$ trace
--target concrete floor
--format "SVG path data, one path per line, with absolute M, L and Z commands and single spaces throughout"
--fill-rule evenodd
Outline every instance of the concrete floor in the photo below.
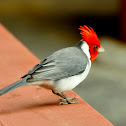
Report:
M 102 46 L 106 49 L 105 53 L 99 55 L 97 59 L 93 62 L 91 71 L 90 72 L 87 78 L 79 85 L 73 90 L 78 94 L 93 107 L 111 122 L 115 125 L 121 126 L 125 126 L 126 124 L 125 117 L 126 119 L 126 97 L 125 99 L 126 93 L 126 76 L 125 78 L 126 70 L 126 60 L 125 56 L 126 52 L 126 45 L 121 43 L 117 40 L 113 38 L 109 37 L 101 37 L 100 39 Z M 38 26 L 37 24 L 21 23 L 12 23 L 12 21 L 11 20 L 8 24 L 8 20 L 4 22 L 5 25 L 19 40 L 41 60 L 55 51 L 62 48 L 75 45 L 81 38 L 72 28 L 66 26 L 62 26 L 63 30 L 61 29 L 60 25 L 56 24 L 51 26 L 44 25 Z

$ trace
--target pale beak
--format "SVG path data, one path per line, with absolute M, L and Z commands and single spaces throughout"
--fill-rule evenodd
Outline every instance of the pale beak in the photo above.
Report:
M 98 52 L 104 52 L 106 50 L 102 47 L 101 46 L 98 50 Z

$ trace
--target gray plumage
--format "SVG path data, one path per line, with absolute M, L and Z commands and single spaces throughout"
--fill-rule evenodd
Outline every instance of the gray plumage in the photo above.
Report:
M 28 81 L 48 80 L 54 80 L 54 81 L 69 77 L 76 75 L 83 72 L 84 71 L 86 67 L 88 62 L 87 57 L 81 49 L 77 47 L 68 47 L 70 48 L 65 48 L 58 51 L 54 53 L 46 59 L 39 64 L 37 65 L 24 76 L 31 74 L 32 74 L 32 78 L 28 79 Z
M 4 94 L 13 90 L 24 85 L 30 84 L 30 82 L 32 82 L 44 80 L 52 80 L 56 81 L 61 79 L 70 77 L 81 73 L 85 71 L 86 68 L 89 61 L 86 55 L 81 49 L 80 47 L 82 42 L 80 41 L 75 47 L 71 47 L 65 48 L 55 52 L 44 60 L 40 62 L 40 63 L 34 66 L 27 74 L 22 77 L 22 79 L 0 90 L 0 95 Z
M 28 82 L 25 81 L 30 77 L 31 77 L 29 74 L 28 76 L 10 85 L 0 90 L 0 95 L 2 95 L 11 91 L 17 88 L 27 84 Z

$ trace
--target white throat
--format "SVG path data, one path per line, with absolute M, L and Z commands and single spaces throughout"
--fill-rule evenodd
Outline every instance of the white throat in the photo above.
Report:
M 91 55 L 90 57 L 89 46 L 88 45 L 84 40 L 83 43 L 81 46 L 81 48 L 86 55 L 87 55 L 88 59 L 90 59 Z

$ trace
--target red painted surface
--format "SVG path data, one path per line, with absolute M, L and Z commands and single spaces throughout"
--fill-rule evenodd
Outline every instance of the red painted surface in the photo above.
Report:
M 79 97 L 79 103 L 77 104 L 63 105 L 59 105 L 58 101 L 59 97 L 55 95 L 53 95 L 51 91 L 41 88 L 38 87 L 40 86 L 25 86 L 20 88 L 19 88 L 7 94 L 0 96 L 0 126 L 78 126 L 112 126 L 112 124 L 101 115 L 94 109 Z M 37 63 L 40 61 L 25 47 L 10 33 L 1 25 L 0 26 L 0 88 L 2 88 L 20 79 L 21 75 L 22 76 Z M 73 97 L 78 96 L 77 94 L 72 91 L 66 92 L 67 96 Z

